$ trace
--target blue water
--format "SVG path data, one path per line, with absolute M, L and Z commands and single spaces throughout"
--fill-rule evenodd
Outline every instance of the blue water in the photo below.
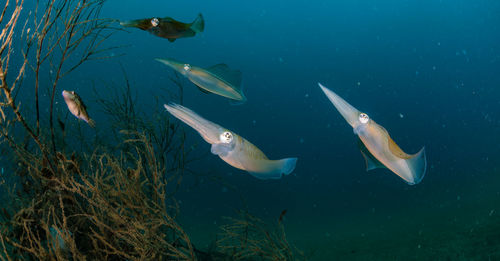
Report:
M 378 240 L 395 241 L 403 231 L 431 233 L 419 238 L 424 242 L 440 232 L 438 228 L 457 222 L 457 227 L 498 216 L 499 185 L 500 116 L 500 2 L 455 0 L 435 1 L 370 1 L 366 0 L 320 1 L 289 0 L 285 1 L 130 1 L 108 0 L 101 16 L 122 20 L 168 16 L 189 23 L 201 12 L 205 19 L 205 31 L 191 38 L 179 39 L 174 43 L 134 28 L 116 33 L 106 44 L 124 46 L 113 51 L 117 58 L 87 63 L 61 84 L 67 89 L 75 89 L 88 100 L 89 111 L 99 121 L 99 109 L 93 98 L 92 83 L 103 97 L 110 96 L 109 89 L 101 88 L 107 83 L 124 83 L 120 65 L 124 67 L 138 97 L 137 104 L 146 112 L 151 111 L 155 96 L 166 96 L 166 89 L 177 90 L 168 78 L 173 72 L 153 58 L 172 58 L 203 67 L 223 63 L 242 71 L 244 91 L 248 101 L 235 107 L 222 97 L 204 94 L 185 79 L 184 105 L 208 119 L 236 132 L 256 145 L 272 159 L 299 157 L 296 169 L 291 175 L 278 180 L 259 180 L 226 164 L 215 156 L 208 155 L 191 167 L 205 177 L 189 185 L 178 194 L 183 222 L 197 244 L 208 245 L 214 238 L 223 216 L 233 215 L 235 209 L 247 208 L 254 214 L 270 221 L 275 220 L 283 209 L 288 209 L 285 220 L 291 241 L 304 250 L 314 249 L 318 260 L 326 260 L 333 255 L 332 248 L 344 238 L 364 245 L 364 237 L 371 237 L 370 244 Z M 387 129 L 393 138 L 406 153 L 415 153 L 425 145 L 428 165 L 426 176 L 420 184 L 411 187 L 390 171 L 378 169 L 367 173 L 352 130 L 318 87 L 318 81 L 327 86 Z M 189 142 L 197 143 L 200 153 L 207 153 L 210 148 L 195 131 L 186 126 Z M 418 249 L 421 243 L 405 243 L 408 249 Z M 213 181 L 207 176 L 222 177 L 224 183 Z

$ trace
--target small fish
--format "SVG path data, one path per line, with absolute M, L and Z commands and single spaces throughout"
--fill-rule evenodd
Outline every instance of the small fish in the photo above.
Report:
M 127 27 L 133 27 L 150 32 L 150 33 L 159 37 L 165 38 L 172 42 L 179 38 L 189 37 L 193 37 L 197 33 L 203 32 L 204 28 L 204 20 L 201 12 L 192 23 L 184 23 L 177 21 L 170 17 L 160 18 L 155 17 L 151 18 L 134 20 L 128 21 L 120 22 L 120 25 Z
M 64 90 L 63 89 L 62 94 L 70 112 L 76 117 L 88 123 L 90 127 L 94 128 L 95 126 L 95 122 L 91 119 L 90 118 L 87 112 L 86 107 L 79 95 L 73 91 L 68 91 Z
M 200 134 L 205 141 L 212 145 L 211 152 L 219 157 L 227 163 L 232 166 L 239 169 L 245 170 L 255 177 L 261 179 L 278 179 L 285 175 L 289 174 L 295 169 L 297 158 L 287 158 L 279 160 L 269 160 L 263 152 L 250 142 L 236 134 L 222 127 L 203 118 L 189 109 L 177 104 L 172 103 L 168 105 L 164 105 L 168 112 L 194 129 Z
M 241 88 L 242 76 L 241 72 L 238 70 L 232 70 L 225 64 L 217 64 L 206 69 L 195 66 L 174 60 L 175 59 L 161 59 L 157 58 L 156 60 L 170 67 L 186 77 L 203 91 L 204 90 L 242 103 L 246 101 L 246 98 Z
M 358 137 L 360 141 L 358 144 L 367 166 L 367 171 L 378 168 L 387 168 L 411 185 L 419 184 L 425 175 L 427 163 L 425 155 L 425 147 L 421 149 L 418 153 L 411 155 L 406 154 L 392 139 L 385 128 L 379 125 L 366 114 L 359 111 L 336 94 L 319 83 L 318 84 L 324 93 L 344 118 L 353 128 L 354 132 Z

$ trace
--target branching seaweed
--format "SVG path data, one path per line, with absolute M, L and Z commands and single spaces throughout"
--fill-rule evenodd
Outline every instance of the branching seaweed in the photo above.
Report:
M 305 260 L 304 254 L 288 243 L 282 219 L 285 212 L 282 213 L 275 228 L 272 229 L 260 219 L 244 211 L 240 211 L 238 218 L 226 217 L 228 224 L 221 226 L 222 233 L 216 243 L 217 249 L 221 252 L 231 257 L 232 260 Z
M 105 153 L 94 153 L 85 159 L 67 158 L 59 153 L 57 167 L 61 175 L 43 180 L 45 191 L 14 215 L 10 222 L 6 223 L 2 229 L 1 241 L 16 251 L 9 251 L 8 247 L 3 247 L 5 258 L 68 259 L 80 260 L 88 258 L 95 260 L 118 260 L 127 259 L 142 260 L 146 259 L 189 260 L 195 259 L 194 249 L 187 235 L 175 220 L 177 209 L 167 202 L 166 185 L 161 177 L 164 171 L 156 161 L 155 153 L 147 138 L 141 134 L 137 134 L 139 139 L 125 141 L 134 147 L 136 152 L 131 155 L 115 157 Z
M 104 0 L 61 0 L 37 1 L 35 9 L 23 14 L 28 17 L 22 28 L 16 28 L 23 9 L 24 0 L 7 1 L 0 15 L 1 32 L 0 37 L 0 136 L 2 149 L 9 149 L 10 175 L 17 177 L 19 181 L 7 182 L 0 176 L 2 191 L 8 191 L 8 203 L 3 205 L 0 214 L 0 260 L 34 259 L 39 260 L 142 260 L 147 259 L 162 260 L 196 260 L 196 252 L 187 235 L 177 223 L 178 207 L 172 196 L 175 192 L 168 189 L 170 183 L 178 183 L 177 178 L 186 165 L 189 151 L 184 149 L 184 139 L 173 142 L 178 126 L 170 123 L 156 127 L 134 114 L 129 87 L 124 95 L 128 100 L 118 100 L 117 107 L 129 106 L 127 111 L 107 111 L 111 115 L 117 117 L 129 116 L 130 124 L 122 128 L 120 145 L 129 149 L 121 150 L 108 146 L 98 146 L 92 151 L 65 150 L 56 139 L 60 138 L 54 130 L 54 99 L 60 80 L 88 60 L 106 58 L 104 42 L 112 33 L 109 20 L 98 18 Z M 33 96 L 34 120 L 29 120 L 20 105 L 28 100 L 16 98 L 22 80 L 29 71 L 25 67 L 32 68 L 34 76 L 33 88 L 27 88 Z M 45 102 L 48 106 L 48 122 L 43 123 L 41 114 L 40 75 L 43 71 L 53 70 Z M 22 63 L 9 68 L 9 63 L 16 49 Z M 8 72 L 14 72 L 16 77 L 8 77 Z M 14 45 L 15 40 L 26 45 Z M 15 39 L 15 31 L 22 33 Z

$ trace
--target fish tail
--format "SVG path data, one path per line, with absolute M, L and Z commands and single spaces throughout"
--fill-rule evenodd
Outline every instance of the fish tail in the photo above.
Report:
M 297 160 L 297 158 L 287 158 L 279 160 L 281 164 L 281 173 L 285 175 L 289 175 L 295 168 Z
M 201 13 L 200 13 L 195 20 L 191 23 L 191 27 L 190 28 L 197 33 L 203 32 L 204 30 L 204 25 L 205 25 L 203 17 Z
M 88 123 L 90 127 L 95 128 L 95 121 L 91 119 L 90 119 L 86 122 Z

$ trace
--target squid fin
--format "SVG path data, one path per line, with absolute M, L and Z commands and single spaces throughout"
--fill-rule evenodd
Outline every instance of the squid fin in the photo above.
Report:
M 203 32 L 204 30 L 204 25 L 205 25 L 203 17 L 201 13 L 197 15 L 197 17 L 191 24 L 190 28 L 197 33 Z
M 413 155 L 412 155 L 407 159 L 406 159 L 408 166 L 411 170 L 413 172 L 414 178 L 413 182 L 408 184 L 413 185 L 420 183 L 423 178 L 424 178 L 426 171 L 427 164 L 425 152 L 425 147 L 423 147 L 419 152 Z
M 222 64 L 217 64 L 210 67 L 206 69 L 208 71 L 214 75 L 215 75 L 228 83 L 233 86 L 236 90 L 241 92 L 242 73 L 238 70 L 234 70 L 230 69 L 228 65 L 221 63 Z
M 362 141 L 358 138 L 358 145 L 360 149 L 360 151 L 362 155 L 365 160 L 366 166 L 366 171 L 368 171 L 379 168 L 386 168 L 385 166 L 370 153 Z
M 279 160 L 283 162 L 281 170 L 281 173 L 285 175 L 289 175 L 294 170 L 296 166 L 297 158 L 286 158 L 281 160 Z
M 289 175 L 294 170 L 296 166 L 297 158 L 293 157 L 295 158 L 287 158 L 275 161 L 274 160 L 272 164 L 276 164 L 276 168 L 268 172 L 256 172 L 248 171 L 249 174 L 259 179 L 265 180 L 270 179 L 279 179 L 284 175 Z M 262 163 L 265 164 L 269 164 L 268 160 L 267 163 Z
M 209 92 L 209 91 L 202 88 L 198 86 L 196 87 L 202 92 L 206 94 L 211 94 L 211 92 Z

